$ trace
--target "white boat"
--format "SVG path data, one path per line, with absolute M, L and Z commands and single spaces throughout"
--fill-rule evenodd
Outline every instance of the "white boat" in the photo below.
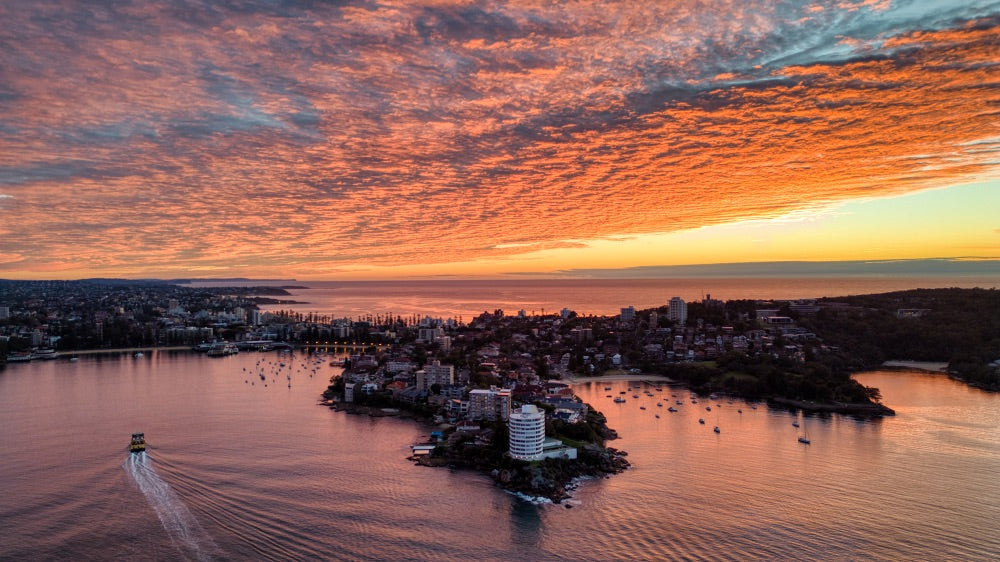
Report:
M 626 402 L 625 398 L 624 398 L 620 396 L 614 399 L 614 402 L 619 403 L 624 403 Z
M 143 358 L 144 356 L 143 352 L 139 351 L 134 353 L 134 358 Z
M 54 349 L 50 348 L 43 348 L 35 351 L 32 355 L 34 359 L 50 360 L 56 358 L 58 354 Z

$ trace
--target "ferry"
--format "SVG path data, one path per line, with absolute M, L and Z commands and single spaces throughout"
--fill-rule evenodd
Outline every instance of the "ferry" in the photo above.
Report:
M 236 344 L 224 342 L 216 342 L 206 353 L 206 355 L 212 357 L 222 357 L 237 354 L 239 353 L 239 349 Z
M 146 448 L 146 443 L 144 439 L 144 434 L 140 432 L 140 433 L 132 433 L 129 449 L 130 452 L 135 453 L 144 452 Z
M 48 360 L 56 359 L 58 355 L 55 349 L 49 348 L 40 348 L 33 352 L 32 357 L 33 359 L 37 359 Z

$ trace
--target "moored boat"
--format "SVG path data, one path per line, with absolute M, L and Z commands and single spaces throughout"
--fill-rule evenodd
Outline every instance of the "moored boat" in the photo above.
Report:
M 133 453 L 137 453 L 145 451 L 146 447 L 146 444 L 143 433 L 139 432 L 140 433 L 132 433 L 131 440 L 129 446 L 129 451 Z
M 55 349 L 49 348 L 40 348 L 33 352 L 32 357 L 33 359 L 37 359 L 48 360 L 56 359 L 58 355 Z

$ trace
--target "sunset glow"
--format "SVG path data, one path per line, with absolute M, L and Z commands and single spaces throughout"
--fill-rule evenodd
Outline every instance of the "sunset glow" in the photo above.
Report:
M 349 2 L 339 6 L 315 2 L 41 2 L 0 3 L 0 278 L 155 277 L 280 277 L 336 279 L 569 274 L 590 268 L 793 260 L 812 261 L 1000 257 L 1000 2 L 907 0 L 644 2 Z

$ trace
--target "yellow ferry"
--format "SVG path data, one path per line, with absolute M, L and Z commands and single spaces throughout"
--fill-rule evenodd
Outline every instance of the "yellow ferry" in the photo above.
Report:
M 129 451 L 133 453 L 137 453 L 145 451 L 146 448 L 146 444 L 143 433 L 133 433 L 131 437 L 131 441 L 129 447 Z

